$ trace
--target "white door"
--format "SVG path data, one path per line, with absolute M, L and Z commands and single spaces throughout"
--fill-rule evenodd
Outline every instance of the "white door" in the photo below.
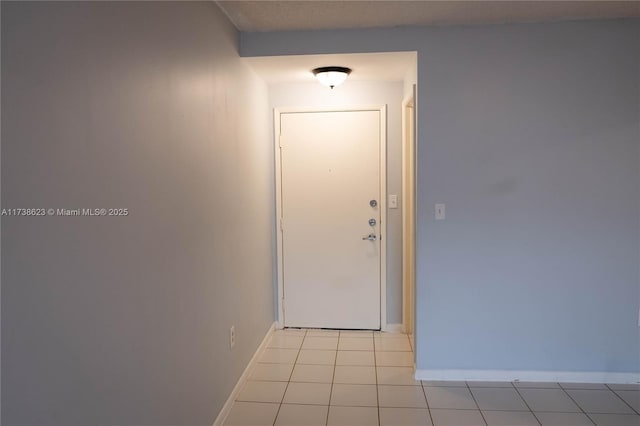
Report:
M 285 113 L 280 114 L 282 247 L 284 326 L 292 327 L 344 328 L 351 329 L 380 329 L 381 268 L 380 179 L 381 110 L 329 112 Z

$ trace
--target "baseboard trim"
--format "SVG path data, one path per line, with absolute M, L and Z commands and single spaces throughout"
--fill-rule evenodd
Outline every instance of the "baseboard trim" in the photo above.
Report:
M 381 330 L 384 332 L 398 333 L 402 333 L 404 329 L 403 324 L 386 324 L 386 326 Z
M 247 381 L 254 369 L 260 356 L 266 347 L 276 327 L 276 321 L 271 326 L 242 374 L 238 380 L 235 386 L 213 424 L 213 426 L 222 426 L 230 412 L 234 401 L 242 389 L 246 381 Z
M 621 384 L 640 383 L 640 373 L 626 372 L 621 373 L 615 372 L 584 372 L 562 371 L 537 371 L 515 370 L 439 370 L 417 369 L 415 375 L 416 380 L 441 380 L 464 381 L 517 381 L 540 382 L 564 382 L 587 383 L 602 383 Z

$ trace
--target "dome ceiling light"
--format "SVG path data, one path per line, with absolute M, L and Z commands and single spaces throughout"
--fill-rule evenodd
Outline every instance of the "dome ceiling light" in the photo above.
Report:
M 351 72 L 352 71 L 350 68 L 337 66 L 327 66 L 313 69 L 312 72 L 320 83 L 332 89 L 337 86 L 343 83 Z

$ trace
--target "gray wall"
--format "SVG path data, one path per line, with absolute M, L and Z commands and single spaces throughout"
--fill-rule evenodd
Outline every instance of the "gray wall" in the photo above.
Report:
M 237 57 L 238 34 L 213 2 L 106 2 L 2 3 L 2 207 L 104 208 L 125 206 L 131 213 L 126 217 L 2 217 L 2 425 L 211 425 L 273 320 L 272 291 L 273 173 L 266 85 Z M 237 341 L 234 351 L 229 350 L 229 326 L 236 325 Z
M 639 143 L 640 20 L 603 21 L 444 28 L 410 28 L 241 34 L 242 56 L 375 52 L 418 50 L 418 82 L 417 365 L 419 369 L 475 369 L 640 372 L 640 334 L 637 321 L 640 301 L 639 253 Z M 447 220 L 435 222 L 433 208 L 435 203 L 447 203 Z
M 398 209 L 387 209 L 387 234 L 386 238 L 387 260 L 387 324 L 402 324 L 402 184 L 401 180 L 402 164 L 402 108 L 403 82 L 349 81 L 348 83 L 330 90 L 316 82 L 310 83 L 283 83 L 269 85 L 269 100 L 271 109 L 279 107 L 316 107 L 329 105 L 333 107 L 344 106 L 374 106 L 387 105 L 387 194 L 398 194 Z

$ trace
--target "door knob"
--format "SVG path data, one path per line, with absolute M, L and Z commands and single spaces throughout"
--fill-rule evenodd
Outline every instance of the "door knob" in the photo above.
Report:
M 362 240 L 364 240 L 375 241 L 377 238 L 375 234 L 372 233 L 367 236 L 363 237 L 362 236 Z
M 370 226 L 375 226 L 377 222 L 376 221 L 373 217 L 371 220 L 370 218 L 368 222 Z

